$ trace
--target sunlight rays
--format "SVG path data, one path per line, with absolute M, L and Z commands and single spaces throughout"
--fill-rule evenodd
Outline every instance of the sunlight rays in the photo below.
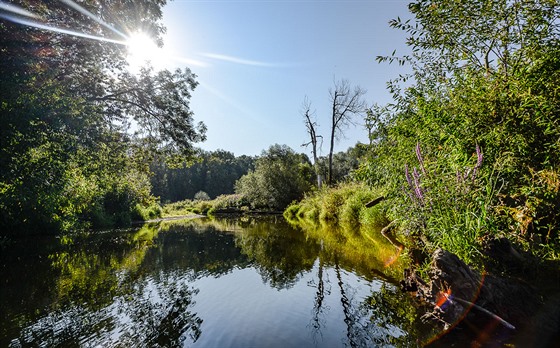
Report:
M 0 9 L 20 15 L 28 17 L 36 18 L 40 17 L 26 10 L 15 5 L 6 3 L 0 2 Z
M 0 18 L 10 21 L 17 24 L 28 26 L 59 33 L 100 41 L 119 44 L 122 45 L 126 45 L 125 41 L 113 39 L 81 32 L 57 27 L 45 24 L 40 22 L 29 20 L 20 17 L 18 16 L 30 17 L 39 20 L 41 17 L 33 13 L 18 6 L 1 2 L 0 3 L 0 9 L 15 14 L 14 16 L 7 13 L 0 13 Z M 118 33 L 125 38 L 127 37 L 104 22 L 76 4 L 71 5 L 69 0 L 59 0 L 77 10 L 79 8 L 90 14 L 87 16 L 91 18 L 95 17 L 95 20 L 104 26 Z
M 126 45 L 126 41 L 117 40 L 93 35 L 71 30 L 56 27 L 47 25 L 37 22 L 10 15 L 8 14 L 0 13 L 0 18 L 19 24 L 46 30 L 83 38 L 117 44 Z
M 116 29 L 112 26 L 108 24 L 90 12 L 73 1 L 71 0 L 58 0 L 61 2 L 79 12 L 103 26 L 117 34 L 126 39 L 128 39 L 127 35 Z
M 274 68 L 286 66 L 287 64 L 273 63 L 242 58 L 229 55 L 213 53 L 203 53 L 197 54 L 205 59 L 200 60 L 172 54 L 172 52 L 160 48 L 150 36 L 141 32 L 126 34 L 107 23 L 100 18 L 72 0 L 58 0 L 63 4 L 80 13 L 119 36 L 121 40 L 113 38 L 90 34 L 79 31 L 63 28 L 43 23 L 40 16 L 21 7 L 0 1 L 0 18 L 18 24 L 58 33 L 93 40 L 126 46 L 128 51 L 127 62 L 131 70 L 138 72 L 141 66 L 145 66 L 149 62 L 155 69 L 163 69 L 168 68 L 175 63 L 180 63 L 200 67 L 211 67 L 211 63 L 205 60 L 225 62 L 241 65 L 268 68 Z

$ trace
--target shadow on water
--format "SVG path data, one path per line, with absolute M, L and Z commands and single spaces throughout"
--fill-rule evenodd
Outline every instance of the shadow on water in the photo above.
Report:
M 0 346 L 131 346 L 162 347 L 219 345 L 224 346 L 262 345 L 273 346 L 351 346 L 417 346 L 428 333 L 419 323 L 417 312 L 411 298 L 400 292 L 392 280 L 406 262 L 391 249 L 362 231 L 296 229 L 286 224 L 280 216 L 267 218 L 198 219 L 148 224 L 139 229 L 112 231 L 59 238 L 41 237 L 14 240 L 4 246 L 0 258 Z M 220 312 L 220 308 L 230 308 L 233 302 L 235 313 Z M 225 315 L 236 315 L 236 320 L 219 320 Z M 252 283 L 252 273 L 261 279 Z

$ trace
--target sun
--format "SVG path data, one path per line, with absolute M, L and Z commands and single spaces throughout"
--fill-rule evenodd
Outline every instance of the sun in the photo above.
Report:
M 142 66 L 149 64 L 157 70 L 164 69 L 167 64 L 167 56 L 164 49 L 160 48 L 150 36 L 142 32 L 137 32 L 131 35 L 130 35 L 126 43 L 127 47 L 127 61 L 131 70 L 136 72 L 139 71 Z

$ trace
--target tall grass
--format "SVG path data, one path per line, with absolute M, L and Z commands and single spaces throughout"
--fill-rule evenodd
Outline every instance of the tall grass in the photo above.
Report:
M 388 222 L 383 204 L 369 209 L 365 207 L 366 203 L 383 195 L 382 191 L 378 189 L 374 189 L 362 183 L 347 183 L 332 187 L 325 187 L 307 194 L 301 202 L 294 202 L 285 210 L 284 215 L 290 221 L 303 220 L 332 224 L 338 224 L 350 227 L 362 225 L 375 226 L 385 226 Z
M 408 184 L 401 199 L 402 203 L 399 213 L 405 216 L 405 222 L 406 228 L 424 236 L 430 250 L 440 247 L 455 254 L 464 261 L 476 267 L 482 267 L 484 242 L 498 234 L 497 214 L 495 207 L 498 195 L 501 188 L 496 177 L 492 171 L 484 175 L 479 175 L 482 165 L 483 155 L 480 147 L 476 146 L 476 162 L 473 167 L 456 168 L 452 170 L 434 161 L 425 161 L 417 144 L 416 152 L 421 171 L 415 169 L 412 176 L 405 166 L 404 176 Z

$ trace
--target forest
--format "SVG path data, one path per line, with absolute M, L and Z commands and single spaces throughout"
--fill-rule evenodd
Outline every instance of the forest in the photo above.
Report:
M 318 155 L 324 136 L 319 135 L 309 99 L 304 99 L 301 115 L 310 137 L 301 141 L 311 149 L 312 158 L 285 145 L 273 144 L 259 156 L 238 156 L 226 150 L 202 151 L 196 146 L 206 138 L 206 125 L 196 121 L 188 100 L 199 83 L 190 69 L 157 71 L 146 65 L 137 75 L 126 69 L 126 46 L 93 40 L 84 45 L 82 37 L 21 25 L 21 19 L 0 21 L 0 113 L 3 125 L 0 131 L 0 233 L 61 233 L 82 229 L 129 225 L 132 221 L 152 219 L 174 210 L 161 209 L 166 203 L 192 210 L 196 202 L 207 202 L 202 212 L 236 209 L 284 212 L 289 219 L 384 226 L 391 222 L 405 245 L 431 250 L 442 246 L 470 264 L 480 264 L 485 246 L 491 239 L 506 238 L 518 247 L 543 259 L 560 258 L 560 172 L 560 127 L 558 122 L 560 77 L 559 7 L 557 1 L 441 1 L 437 3 L 420 0 L 409 4 L 413 20 L 392 19 L 390 26 L 407 34 L 408 55 L 378 56 L 379 63 L 407 66 L 410 72 L 386 83 L 393 96 L 392 104 L 367 106 L 363 90 L 346 80 L 336 81 L 329 91 L 332 113 L 324 139 L 330 146 L 327 157 Z M 162 32 L 162 1 L 144 1 L 133 4 L 105 2 L 100 8 L 88 0 L 82 4 L 101 18 L 120 18 L 122 26 L 141 21 L 145 31 L 158 38 Z M 100 34 L 108 29 L 60 2 L 46 4 L 20 0 L 20 7 L 32 8 L 53 26 L 78 28 Z M 335 153 L 335 141 L 353 121 L 366 124 L 371 142 Z M 382 198 L 376 208 L 365 208 L 367 201 Z

